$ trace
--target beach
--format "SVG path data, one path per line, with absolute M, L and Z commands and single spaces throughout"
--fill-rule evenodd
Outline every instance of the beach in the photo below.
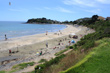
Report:
M 60 30 L 57 32 L 50 32 L 50 33 L 48 32 L 46 36 L 46 33 L 33 35 L 20 37 L 19 38 L 15 38 L 9 39 L 6 41 L 0 41 L 0 58 L 4 57 L 8 57 L 9 55 L 9 50 L 14 51 L 14 52 L 17 51 L 19 52 L 11 54 L 11 56 L 18 57 L 20 57 L 19 60 L 21 59 L 25 59 L 25 60 L 37 62 L 41 59 L 44 58 L 49 60 L 50 59 L 53 57 L 55 57 L 54 55 L 55 53 L 60 51 L 64 49 L 65 49 L 66 46 L 69 46 L 69 43 L 68 42 L 72 40 L 76 41 L 75 42 L 75 43 L 81 39 L 79 38 L 81 38 L 85 35 L 89 33 L 93 33 L 95 31 L 91 29 L 88 30 L 88 28 L 83 26 L 69 25 L 65 25 L 68 27 L 64 28 L 66 29 Z M 69 35 L 73 33 L 75 33 L 78 37 L 78 39 L 69 38 Z M 41 50 L 44 55 L 39 57 L 36 57 L 36 53 L 38 52 L 41 52 Z M 46 47 L 46 43 L 48 43 L 48 47 Z M 60 42 L 60 46 L 59 44 Z M 23 62 L 25 62 L 24 60 Z M 19 63 L 21 63 L 20 61 Z M 48 54 L 49 53 L 51 54 Z
M 48 35 L 44 34 L 46 33 L 41 34 L 26 36 L 25 36 L 17 38 L 9 39 L 6 41 L 1 41 L 0 44 L 0 51 L 2 51 L 15 48 L 18 47 L 29 45 L 30 45 L 41 42 L 48 40 L 49 40 L 61 37 L 68 35 L 71 33 L 75 33 L 80 31 L 82 29 L 80 28 L 76 28 L 70 25 L 67 25 L 67 28 L 66 28 L 60 31 L 63 33 L 58 35 L 54 33 L 58 33 L 60 32 L 48 33 Z

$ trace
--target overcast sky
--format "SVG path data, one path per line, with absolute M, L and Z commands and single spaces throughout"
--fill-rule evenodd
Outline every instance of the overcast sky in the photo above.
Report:
M 64 21 L 66 20 L 71 21 L 81 18 L 86 17 L 91 17 L 92 15 L 96 15 L 96 14 L 100 16 L 106 17 L 110 16 L 110 0 L 1 0 L 0 3 L 0 21 L 27 21 L 28 19 L 35 18 L 39 18 L 46 17 L 47 19 L 51 19 L 55 20 Z M 11 2 L 11 5 L 9 5 L 9 2 Z

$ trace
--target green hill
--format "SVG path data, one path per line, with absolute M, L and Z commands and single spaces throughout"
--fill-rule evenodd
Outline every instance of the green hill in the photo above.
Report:
M 85 55 L 87 56 L 75 65 L 65 71 L 59 73 L 110 73 L 110 68 L 109 70 L 110 66 L 110 38 L 105 38 L 103 39 L 96 42 L 96 43 L 100 44 L 96 47 L 94 48 L 93 49 L 88 55 Z

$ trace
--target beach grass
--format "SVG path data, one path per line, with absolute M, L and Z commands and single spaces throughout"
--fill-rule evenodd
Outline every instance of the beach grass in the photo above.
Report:
M 46 59 L 42 59 L 37 63 L 47 62 L 47 60 Z
M 17 71 L 18 70 L 13 70 L 9 71 L 0 71 L 0 73 L 13 73 Z
M 61 71 L 65 70 L 74 65 L 84 57 L 86 55 L 84 53 L 80 53 L 80 51 L 78 50 L 74 51 L 74 50 L 70 52 L 66 54 L 67 55 L 58 62 L 60 63 L 54 64 L 50 66 L 46 69 L 45 70 L 46 73 L 57 73 Z M 48 71 L 48 69 L 49 69 L 49 70 Z
M 110 38 L 105 38 L 103 39 L 96 42 L 96 43 L 100 44 L 96 47 L 94 48 L 93 49 L 89 54 L 85 56 L 85 58 L 80 61 L 75 65 L 65 71 L 59 72 L 62 73 L 110 73 L 110 68 L 109 70 L 110 66 L 110 44 L 109 46 L 110 42 Z
M 70 48 L 67 48 L 59 52 L 55 53 L 55 56 L 58 56 L 62 54 Z
M 28 66 L 32 66 L 36 63 L 34 62 L 30 62 L 26 63 L 23 63 L 13 66 L 12 69 L 23 69 L 27 67 Z
M 36 63 L 34 62 L 29 62 L 27 63 L 23 63 L 16 65 L 14 65 L 10 71 L 0 71 L 0 73 L 12 73 L 23 69 L 29 66 L 32 66 Z
M 4 71 L 0 71 L 0 73 L 7 73 Z
M 66 56 L 63 54 L 59 56 L 44 63 L 36 66 L 35 69 L 36 67 L 37 71 L 36 73 L 41 73 L 45 72 L 46 73 L 46 71 L 44 70 L 46 70 L 51 66 L 55 64 L 59 63 L 60 60 Z M 33 72 L 28 72 L 31 73 L 35 73 L 35 71 L 31 71 Z M 39 69 L 40 66 L 41 69 Z

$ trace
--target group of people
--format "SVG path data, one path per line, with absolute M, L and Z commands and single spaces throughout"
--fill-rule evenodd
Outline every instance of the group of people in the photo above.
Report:
M 38 52 L 35 54 L 39 56 L 42 55 L 42 50 L 40 53 Z
M 39 52 L 36 52 L 36 55 L 40 56 L 41 54 L 42 56 L 43 52 L 41 50 L 39 54 Z M 45 46 L 46 44 L 46 48 L 48 48 L 48 42 L 46 42 Z

